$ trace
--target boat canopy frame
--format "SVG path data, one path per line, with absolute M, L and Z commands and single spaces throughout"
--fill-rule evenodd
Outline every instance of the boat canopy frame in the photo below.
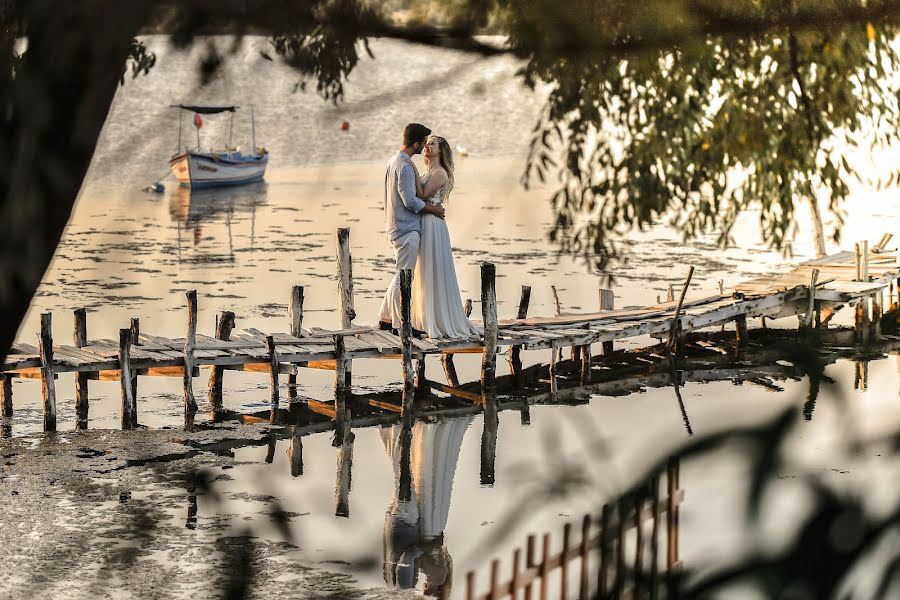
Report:
M 237 105 L 206 105 L 184 104 L 172 104 L 169 108 L 178 108 L 182 111 L 200 114 L 217 114 L 230 111 L 231 115 L 229 126 L 228 146 L 230 149 L 233 145 L 233 135 L 234 113 L 241 107 Z M 176 155 L 181 152 L 182 142 L 182 120 L 180 112 L 178 119 L 179 127 L 178 140 L 176 150 Z M 253 139 L 254 153 L 255 151 L 255 122 L 252 121 Z M 197 134 L 197 151 L 200 151 L 200 133 L 198 127 Z M 251 106 L 251 121 L 255 120 Z

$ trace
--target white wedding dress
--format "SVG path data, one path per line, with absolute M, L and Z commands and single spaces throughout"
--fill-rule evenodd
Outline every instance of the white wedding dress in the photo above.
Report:
M 426 332 L 430 338 L 447 338 L 470 339 L 480 337 L 480 332 L 465 315 L 456 275 L 449 232 L 446 221 L 431 214 L 424 214 L 422 218 L 421 239 L 413 283 L 411 314 L 413 328 Z M 446 184 L 426 202 L 435 205 L 442 204 L 446 193 Z M 422 177 L 423 186 L 427 181 L 427 177 Z

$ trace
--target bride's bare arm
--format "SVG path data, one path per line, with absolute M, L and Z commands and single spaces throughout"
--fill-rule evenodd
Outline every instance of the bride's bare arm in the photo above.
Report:
M 441 168 L 437 168 L 426 182 L 422 191 L 422 195 L 418 197 L 425 199 L 432 197 L 437 191 L 447 183 L 448 177 L 446 171 Z
M 422 185 L 420 175 L 417 168 L 415 163 L 410 162 L 414 170 L 415 178 L 416 192 L 416 196 L 421 199 L 427 198 L 424 194 Z

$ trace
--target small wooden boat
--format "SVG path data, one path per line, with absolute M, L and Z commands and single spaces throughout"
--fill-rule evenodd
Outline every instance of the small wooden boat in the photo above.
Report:
M 269 156 L 267 150 L 256 147 L 255 134 L 255 118 L 251 107 L 252 143 L 253 152 L 247 154 L 231 146 L 231 132 L 233 128 L 233 114 L 240 107 L 234 106 L 216 106 L 182 105 L 172 105 L 183 111 L 194 112 L 194 125 L 197 131 L 197 146 L 196 150 L 182 149 L 181 121 L 179 117 L 179 151 L 169 162 L 172 172 L 181 185 L 193 188 L 202 188 L 237 185 L 261 181 L 264 176 Z M 228 149 L 220 151 L 200 151 L 200 130 L 202 126 L 202 114 L 215 114 L 223 112 L 232 112 L 232 123 L 229 133 Z

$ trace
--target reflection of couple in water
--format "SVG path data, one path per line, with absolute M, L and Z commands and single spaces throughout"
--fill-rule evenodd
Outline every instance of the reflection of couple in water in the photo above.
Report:
M 425 575 L 425 595 L 448 597 L 452 581 L 452 560 L 444 544 L 443 534 L 448 519 L 453 481 L 462 440 L 473 418 L 469 416 L 433 423 L 415 422 L 410 436 L 399 424 L 381 429 L 381 435 L 387 454 L 392 461 L 395 479 L 394 496 L 386 514 L 384 533 L 384 578 L 388 586 L 409 589 L 416 587 L 419 570 Z M 408 474 L 408 487 L 403 485 L 403 479 Z M 409 444 L 408 452 L 404 452 L 404 442 Z M 403 461 L 408 458 L 408 466 L 404 466 Z

